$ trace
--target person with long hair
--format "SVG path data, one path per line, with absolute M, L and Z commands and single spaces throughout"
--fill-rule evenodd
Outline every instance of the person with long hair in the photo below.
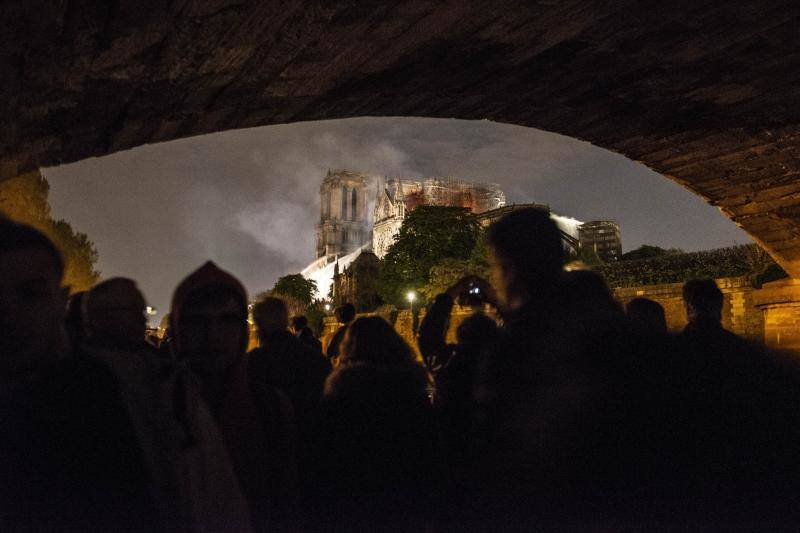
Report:
M 439 440 L 428 395 L 430 377 L 410 347 L 386 321 L 377 316 L 356 319 L 349 327 L 342 343 L 341 365 L 327 378 L 323 394 L 323 409 L 319 431 L 319 461 L 315 482 L 316 502 L 325 502 L 320 523 L 333 528 L 358 524 L 370 530 L 378 530 L 382 527 L 419 530 L 427 518 L 425 506 L 431 503 L 439 460 Z

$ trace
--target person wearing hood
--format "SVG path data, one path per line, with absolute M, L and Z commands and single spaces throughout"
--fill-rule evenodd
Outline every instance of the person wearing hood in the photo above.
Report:
M 260 379 L 251 372 L 246 350 L 248 341 L 247 292 L 238 280 L 209 261 L 185 279 L 175 291 L 170 312 L 170 326 L 173 334 L 171 346 L 176 360 L 185 363 L 198 380 L 203 398 L 220 430 L 241 486 L 250 506 L 255 529 L 278 528 L 291 521 L 296 489 L 295 461 L 293 455 L 293 415 L 290 403 L 282 393 Z

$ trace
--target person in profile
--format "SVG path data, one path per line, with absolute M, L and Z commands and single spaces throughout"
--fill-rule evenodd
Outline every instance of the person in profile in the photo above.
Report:
M 292 317 L 291 324 L 291 329 L 295 336 L 302 342 L 317 353 L 322 354 L 322 344 L 314 335 L 308 324 L 308 320 L 306 316 L 301 315 Z
M 644 297 L 639 297 L 631 300 L 626 304 L 625 309 L 626 315 L 631 325 L 634 329 L 642 334 L 651 334 L 663 336 L 667 334 L 667 325 L 665 315 L 665 311 L 662 305 L 655 301 Z
M 327 346 L 326 355 L 327 359 L 335 366 L 340 354 L 341 345 L 348 326 L 355 318 L 356 314 L 356 310 L 353 304 L 346 303 L 339 306 L 335 309 L 334 314 L 337 320 L 341 325 L 334 334 Z

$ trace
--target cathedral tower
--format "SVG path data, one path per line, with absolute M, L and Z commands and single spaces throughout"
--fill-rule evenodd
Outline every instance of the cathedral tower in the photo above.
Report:
M 329 170 L 320 187 L 320 220 L 316 227 L 316 258 L 346 255 L 356 250 L 371 240 L 370 230 L 368 226 L 367 207 L 368 178 L 362 174 L 345 170 Z

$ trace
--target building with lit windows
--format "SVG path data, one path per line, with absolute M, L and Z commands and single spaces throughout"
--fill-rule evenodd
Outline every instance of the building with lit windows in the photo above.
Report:
M 583 223 L 579 228 L 579 240 L 581 248 L 588 248 L 594 250 L 603 262 L 613 262 L 618 260 L 622 254 L 621 235 L 620 227 L 617 222 L 609 220 L 600 220 Z

